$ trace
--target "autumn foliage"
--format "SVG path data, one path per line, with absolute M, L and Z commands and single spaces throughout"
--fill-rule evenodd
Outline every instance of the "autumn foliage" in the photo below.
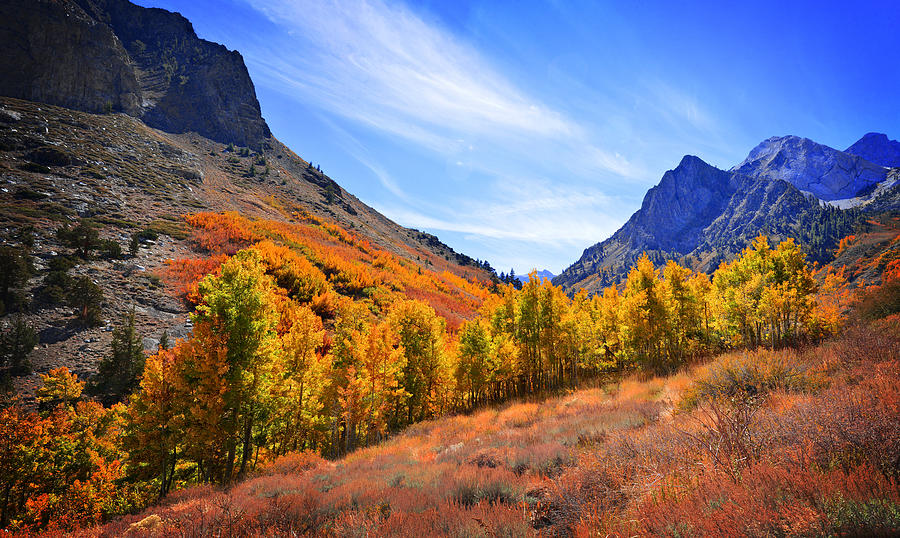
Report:
M 312 533 L 325 526 L 338 534 L 468 533 L 521 535 L 543 528 L 569 531 L 608 525 L 627 533 L 635 530 L 609 514 L 640 512 L 651 523 L 653 506 L 632 482 L 649 479 L 645 469 L 609 468 L 596 446 L 642 458 L 659 447 L 634 445 L 680 397 L 678 411 L 696 422 L 671 439 L 671 452 L 653 455 L 662 495 L 677 487 L 706 488 L 671 464 L 703 465 L 735 481 L 766 463 L 764 447 L 746 446 L 744 436 L 773 401 L 768 394 L 810 394 L 823 389 L 835 371 L 797 366 L 795 349 L 837 333 L 853 298 L 840 271 L 815 275 L 792 240 L 772 247 L 764 237 L 709 277 L 671 262 L 657 269 L 645 255 L 623 283 L 591 298 L 583 293 L 570 297 L 546 280 L 533 278 L 520 289 L 493 285 L 427 260 L 416 262 L 376 247 L 333 224 L 298 212 L 290 222 L 246 219 L 236 214 L 198 214 L 188 218 L 198 258 L 170 261 L 167 276 L 174 292 L 194 308 L 192 335 L 147 359 L 140 387 L 123 406 L 106 409 L 81 397 L 81 382 L 65 371 L 46 378 L 41 414 L 11 407 L 2 415 L 9 462 L 0 463 L 4 481 L 3 525 L 13 529 L 71 529 L 91 525 L 157 499 L 167 499 L 162 510 L 188 533 L 204 535 L 216 528 L 239 534 Z M 763 353 L 695 372 L 692 386 L 681 373 L 651 386 L 633 384 L 547 405 L 519 404 L 502 411 L 477 411 L 487 404 L 565 393 L 573 387 L 638 372 L 643 378 L 672 374 L 725 351 L 756 349 Z M 753 408 L 724 406 L 720 376 L 742 390 L 754 386 Z M 331 464 L 320 458 L 344 458 L 345 471 L 329 475 L 327 487 L 312 480 Z M 863 459 L 839 472 L 861 472 L 884 463 Z M 472 411 L 474 424 L 459 418 L 440 426 L 432 419 Z M 886 475 L 876 486 L 890 492 L 895 476 Z M 717 437 L 726 425 L 737 427 L 727 442 Z M 636 437 L 608 438 L 608 431 L 633 431 Z M 69 449 L 53 444 L 69 437 L 77 439 Z M 836 481 L 828 465 L 814 472 Z M 212 489 L 183 488 L 235 487 L 231 494 Z M 803 469 L 818 461 L 809 452 Z M 432 435 L 448 439 L 438 449 Z M 471 444 L 480 434 L 490 441 Z M 266 476 L 242 482 L 260 471 Z

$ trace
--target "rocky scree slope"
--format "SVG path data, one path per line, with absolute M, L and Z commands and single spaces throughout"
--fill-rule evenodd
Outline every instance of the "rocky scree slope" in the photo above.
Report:
M 173 133 L 195 132 L 215 141 L 259 149 L 271 133 L 261 115 L 254 87 L 240 53 L 197 37 L 190 22 L 180 15 L 160 9 L 139 7 L 126 0 L 6 0 L 0 4 L 0 41 L 4 50 L 0 56 L 0 95 L 48 103 L 89 112 L 122 112 L 141 119 L 148 125 Z

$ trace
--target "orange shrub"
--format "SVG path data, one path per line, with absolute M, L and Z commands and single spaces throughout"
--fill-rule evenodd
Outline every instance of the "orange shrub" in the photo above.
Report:
M 225 254 L 219 254 L 209 258 L 191 259 L 167 260 L 164 272 L 164 278 L 173 289 L 174 295 L 195 306 L 200 300 L 198 288 L 199 282 L 208 274 L 215 272 L 228 258 Z
M 250 221 L 233 212 L 224 213 L 202 213 L 186 216 L 187 223 L 192 227 L 191 240 L 197 247 L 212 254 L 219 254 L 232 255 L 260 238 L 250 228 Z

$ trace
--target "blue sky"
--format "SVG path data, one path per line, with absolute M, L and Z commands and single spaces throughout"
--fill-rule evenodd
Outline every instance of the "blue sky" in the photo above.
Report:
M 490 262 L 499 271 L 545 268 L 557 273 L 581 256 L 583 249 L 609 236 L 639 207 L 645 192 L 688 153 L 722 168 L 731 168 L 764 138 L 794 133 L 843 150 L 869 130 L 900 138 L 900 3 L 894 2 L 716 2 L 436 1 L 412 3 L 384 0 L 138 0 L 138 4 L 178 11 L 191 20 L 199 36 L 241 51 L 254 81 L 263 112 L 275 136 L 365 202 L 401 224 L 433 232 L 457 250 Z

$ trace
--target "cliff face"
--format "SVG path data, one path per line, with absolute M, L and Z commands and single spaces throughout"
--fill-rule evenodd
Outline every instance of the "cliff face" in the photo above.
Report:
M 583 286 L 592 293 L 621 278 L 642 253 L 647 252 L 655 261 L 687 255 L 705 243 L 706 231 L 718 218 L 740 206 L 739 194 L 751 181 L 746 177 L 718 169 L 693 156 L 685 156 L 676 168 L 665 173 L 659 184 L 648 191 L 639 210 L 611 238 L 586 249 L 579 260 L 554 279 L 554 283 L 573 290 Z M 601 278 L 591 277 L 603 273 Z
M 736 188 L 733 176 L 708 164 L 694 156 L 685 156 L 676 168 L 665 173 L 659 184 L 648 191 L 642 204 L 642 210 L 634 215 L 623 228 L 624 237 L 630 245 L 652 250 L 687 252 L 695 246 L 704 228 L 719 215 Z
M 261 115 L 253 84 L 239 53 L 197 37 L 190 22 L 180 15 L 160 9 L 144 8 L 125 0 L 8 0 L 0 5 L 0 39 L 6 49 L 0 58 L 0 66 L 6 75 L 0 81 L 0 94 L 92 112 L 119 111 L 140 118 L 149 125 L 173 133 L 193 131 L 213 140 L 258 148 L 271 134 Z
M 133 115 L 140 115 L 141 91 L 128 54 L 110 28 L 92 18 L 80 7 L 73 3 L 38 0 L 13 0 L 0 2 L 0 73 L 0 92 L 4 95 L 53 104 L 89 112 L 118 111 Z

